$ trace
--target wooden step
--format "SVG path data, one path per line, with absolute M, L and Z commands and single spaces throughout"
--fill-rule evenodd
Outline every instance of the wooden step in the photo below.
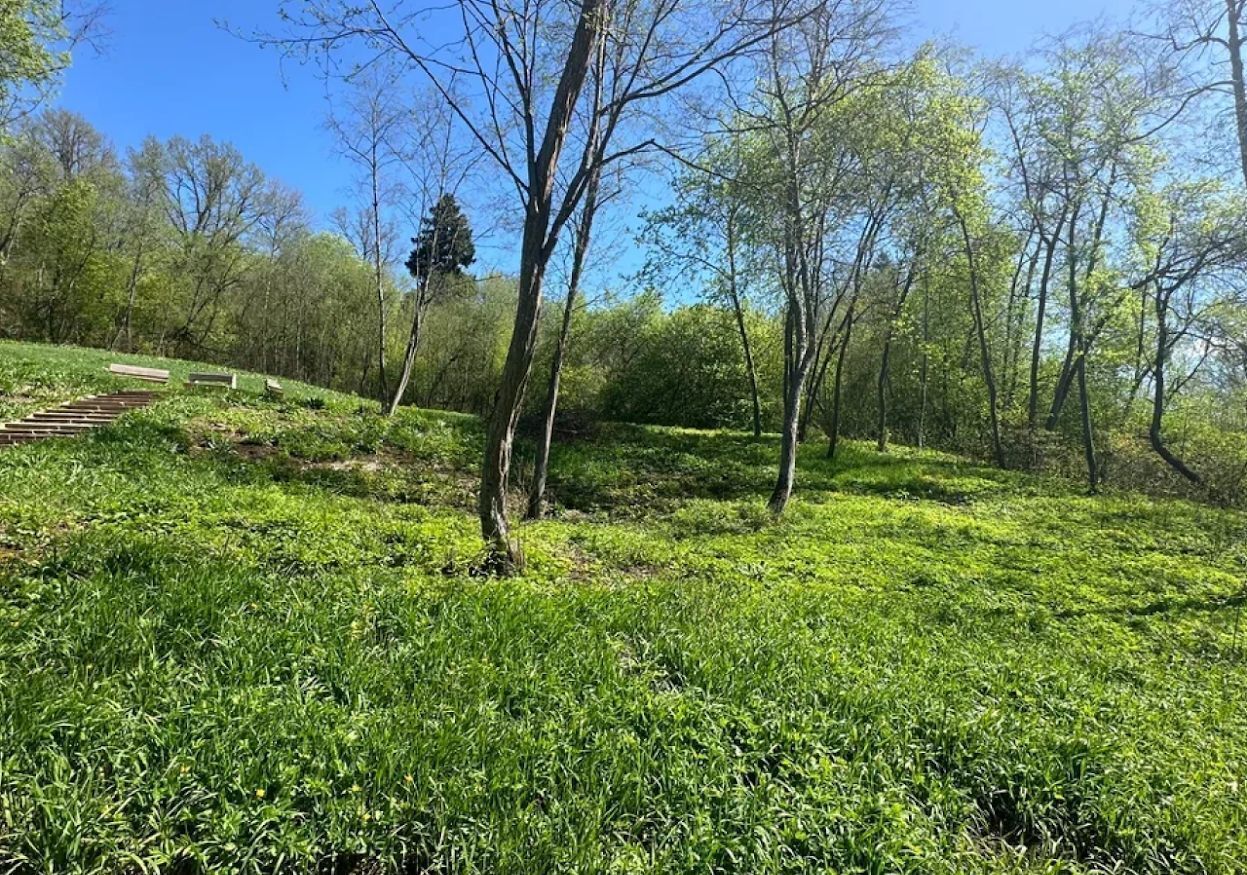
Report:
M 19 425 L 6 425 L 1 434 L 18 435 L 78 435 L 95 428 L 91 425 L 49 425 L 37 423 L 23 423 Z
M 146 406 L 158 397 L 158 393 L 144 390 L 132 390 L 105 395 L 89 396 L 49 409 L 33 413 L 20 421 L 0 425 L 0 447 L 14 446 L 53 437 L 69 437 L 113 424 L 124 412 Z
M 24 421 L 75 421 L 108 423 L 116 420 L 120 414 L 104 412 L 66 411 L 54 410 L 39 412 L 31 415 Z

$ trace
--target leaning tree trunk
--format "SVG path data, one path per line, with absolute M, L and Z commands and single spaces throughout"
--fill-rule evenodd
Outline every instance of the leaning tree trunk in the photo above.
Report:
M 543 425 L 536 450 L 532 483 L 530 489 L 526 518 L 532 520 L 542 519 L 546 508 L 545 497 L 547 482 L 549 457 L 557 411 L 562 366 L 569 341 L 572 316 L 574 309 L 575 296 L 574 286 L 569 289 L 564 307 L 562 323 L 553 356 L 548 384 Z
M 421 280 L 415 296 L 412 325 L 404 355 L 402 370 L 393 395 L 386 411 L 387 415 L 392 416 L 397 412 L 407 391 L 414 368 L 418 350 L 427 295 L 427 283 L 434 281 L 430 276 Z
M 1153 370 L 1153 406 L 1148 438 L 1153 449 L 1174 471 L 1193 484 L 1200 487 L 1205 485 L 1203 479 L 1168 448 L 1163 439 L 1163 419 L 1166 401 L 1166 367 L 1170 353 L 1170 345 L 1167 322 L 1168 296 L 1158 289 L 1155 299 L 1155 306 L 1157 318 L 1157 350 Z

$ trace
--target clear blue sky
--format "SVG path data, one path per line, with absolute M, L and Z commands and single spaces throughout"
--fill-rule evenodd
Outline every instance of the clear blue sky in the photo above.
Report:
M 218 27 L 217 21 L 226 20 L 243 32 L 276 28 L 276 0 L 112 0 L 108 40 L 100 57 L 82 52 L 69 73 L 58 104 L 86 116 L 121 150 L 138 144 L 145 135 L 199 137 L 203 132 L 231 142 L 269 174 L 302 191 L 316 218 L 322 223 L 335 206 L 345 202 L 350 170 L 332 153 L 330 137 L 322 128 L 325 113 L 324 86 L 310 70 L 287 63 L 284 71 L 276 53 L 245 42 Z M 1134 5 L 1128 0 L 915 0 L 911 38 L 949 36 L 988 55 L 1022 53 L 1040 33 L 1061 31 L 1077 22 L 1101 15 L 1122 18 Z

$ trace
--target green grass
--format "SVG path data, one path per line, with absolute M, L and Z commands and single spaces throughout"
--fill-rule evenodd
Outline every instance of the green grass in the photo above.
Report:
M 289 384 L 287 398 L 267 401 L 250 378 L 228 396 L 170 390 L 163 400 L 89 436 L 0 450 L 0 872 L 870 872 L 1241 872 L 1247 869 L 1247 629 L 1247 514 L 1121 494 L 1089 499 L 1064 486 L 903 448 L 883 457 L 853 442 L 833 465 L 814 444 L 802 452 L 798 496 L 779 524 L 763 508 L 777 446 L 735 434 L 609 425 L 594 440 L 556 447 L 551 469 L 556 517 L 518 528 L 531 564 L 521 579 L 483 578 L 471 501 L 482 434 L 471 417 L 410 410 L 388 423 L 358 399 Z M 0 343 L 0 408 L 13 412 L 121 384 L 103 374 L 107 353 Z

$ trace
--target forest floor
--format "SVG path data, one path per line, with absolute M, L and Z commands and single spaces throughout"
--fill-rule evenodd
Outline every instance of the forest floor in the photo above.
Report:
M 571 872 L 1247 872 L 1247 514 L 1126 494 L 1086 497 L 1073 487 L 901 447 L 884 456 L 851 441 L 833 463 L 818 442 L 802 450 L 797 497 L 780 523 L 765 513 L 777 442 L 734 433 L 606 425 L 592 438 L 556 446 L 552 463 L 553 518 L 518 528 L 531 566 L 515 580 L 479 576 L 480 544 L 471 505 L 482 432 L 473 417 L 409 409 L 387 422 L 364 400 L 288 383 L 284 399 L 265 399 L 253 374 L 228 396 L 179 387 L 191 363 L 124 358 L 175 370 L 164 399 L 92 434 L 0 450 L 0 872 L 246 871 Z M 109 353 L 0 343 L 0 421 L 84 394 L 129 386 L 103 372 Z

